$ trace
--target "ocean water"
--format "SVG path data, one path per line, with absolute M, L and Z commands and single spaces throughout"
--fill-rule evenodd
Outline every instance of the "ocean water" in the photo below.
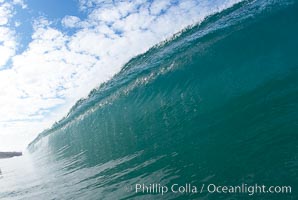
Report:
M 296 1 L 258 0 L 254 1 L 244 1 L 205 19 L 202 23 L 187 28 L 169 40 L 152 48 L 147 52 L 134 58 L 124 66 L 122 70 L 109 81 L 91 92 L 88 98 L 80 100 L 71 110 L 67 116 L 42 133 L 29 146 L 23 157 L 0 160 L 0 199 L 80 199 L 85 200 L 112 199 L 202 199 L 206 200 L 231 199 L 298 199 L 298 55 L 298 5 Z M 277 186 L 291 186 L 291 193 L 250 193 L 246 192 L 226 193 L 209 192 L 206 187 L 211 184 L 222 186 L 254 185 Z M 169 191 L 163 194 L 155 191 L 135 191 L 139 184 L 149 187 L 155 185 L 170 187 L 174 185 L 196 187 L 198 191 L 173 192 Z

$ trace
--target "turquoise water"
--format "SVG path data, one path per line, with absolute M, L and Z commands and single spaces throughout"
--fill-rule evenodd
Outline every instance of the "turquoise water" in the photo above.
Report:
M 167 41 L 134 58 L 124 66 L 122 70 L 108 82 L 91 92 L 88 98 L 77 102 L 66 117 L 41 134 L 29 146 L 23 157 L 0 161 L 1 172 L 0 179 L 0 199 L 211 199 L 298 199 L 297 189 L 298 185 L 298 57 L 298 4 L 294 1 L 262 0 L 258 1 L 245 1 L 206 19 L 201 24 L 188 28 Z M 290 194 L 264 194 L 232 193 L 228 194 L 211 193 L 205 188 L 200 192 L 202 184 L 229 185 L 242 185 L 291 186 L 292 190 Z M 135 184 L 158 184 L 169 187 L 174 184 L 198 186 L 198 192 L 175 193 L 170 191 L 162 195 L 152 192 L 135 192 Z

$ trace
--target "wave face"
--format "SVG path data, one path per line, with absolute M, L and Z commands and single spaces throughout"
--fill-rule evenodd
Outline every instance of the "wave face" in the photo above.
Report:
M 134 58 L 112 79 L 91 92 L 88 98 L 77 102 L 66 117 L 44 132 L 28 146 L 29 152 L 23 159 L 27 156 L 33 164 L 33 172 L 26 171 L 28 183 L 16 189 L 6 189 L 0 195 L 4 199 L 11 197 L 23 199 L 37 199 L 41 196 L 51 199 L 243 199 L 259 198 L 266 199 L 297 199 L 298 195 L 293 188 L 292 194 L 254 194 L 253 197 L 247 194 L 210 194 L 205 190 L 201 193 L 175 193 L 169 192 L 163 195 L 151 193 L 135 193 L 134 188 L 136 184 L 184 185 L 188 183 L 197 186 L 204 184 L 228 185 L 255 184 L 268 185 L 288 185 L 294 188 L 298 188 L 298 147 L 297 143 L 298 117 L 298 9 L 296 1 L 276 1 L 245 1 L 215 15 L 208 17 L 200 24 L 189 28 L 165 42 Z

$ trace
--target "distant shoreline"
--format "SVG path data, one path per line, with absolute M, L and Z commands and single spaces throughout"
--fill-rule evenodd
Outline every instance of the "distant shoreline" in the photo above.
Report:
M 10 158 L 18 156 L 22 156 L 22 152 L 0 152 L 0 159 Z

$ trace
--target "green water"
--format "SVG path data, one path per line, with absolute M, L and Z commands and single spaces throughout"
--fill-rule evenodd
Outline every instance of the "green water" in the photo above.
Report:
M 65 118 L 48 130 L 44 131 L 29 147 L 25 157 L 0 162 L 3 174 L 0 179 L 0 199 L 7 199 L 211 199 L 298 199 L 298 135 L 298 4 L 294 1 L 264 1 L 246 1 L 208 18 L 201 24 L 187 29 L 171 40 L 153 48 L 146 53 L 138 56 L 125 65 L 122 71 L 105 84 L 92 91 L 87 99 L 79 101 Z M 291 194 L 258 194 L 250 195 L 246 193 L 221 194 L 208 192 L 206 188 L 196 193 L 178 193 L 168 192 L 162 195 L 148 192 L 135 192 L 135 184 L 160 184 L 164 186 L 192 184 L 200 189 L 203 184 L 228 185 L 241 185 L 292 186 Z

